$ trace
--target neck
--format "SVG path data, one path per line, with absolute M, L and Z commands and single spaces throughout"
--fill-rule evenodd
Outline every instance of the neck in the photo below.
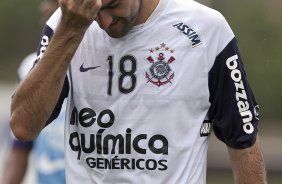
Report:
M 145 23 L 150 16 L 154 11 L 158 5 L 158 4 L 160 0 L 140 0 L 141 6 L 140 12 L 138 18 L 136 20 L 135 25 L 137 25 Z

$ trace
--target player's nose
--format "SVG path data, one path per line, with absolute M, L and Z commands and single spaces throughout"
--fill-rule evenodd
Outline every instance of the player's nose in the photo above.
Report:
M 98 13 L 97 17 L 96 21 L 97 21 L 101 29 L 102 29 L 106 30 L 111 24 L 113 20 L 112 16 L 105 11 L 103 10 L 102 10 Z

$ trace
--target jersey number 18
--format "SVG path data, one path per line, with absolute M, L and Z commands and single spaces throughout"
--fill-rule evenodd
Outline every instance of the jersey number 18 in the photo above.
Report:
M 122 57 L 121 58 L 119 62 L 119 71 L 120 73 L 118 83 L 118 88 L 121 93 L 127 94 L 133 91 L 136 85 L 136 81 L 137 79 L 135 74 L 136 70 L 136 58 L 131 55 L 126 55 Z M 109 65 L 108 78 L 108 87 L 107 94 L 111 96 L 112 95 L 112 91 L 113 73 L 113 56 L 108 56 L 107 61 Z M 131 84 L 129 86 L 125 87 L 123 84 L 125 78 L 127 78 L 128 76 L 131 80 Z M 129 69 L 126 68 L 126 62 L 130 62 L 131 68 Z

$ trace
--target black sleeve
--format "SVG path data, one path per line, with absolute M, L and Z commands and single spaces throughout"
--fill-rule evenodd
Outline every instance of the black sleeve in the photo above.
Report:
M 54 30 L 47 25 L 46 24 L 41 34 L 41 38 L 39 44 L 37 48 L 37 62 L 40 59 L 46 50 L 54 33 Z
M 45 25 L 45 26 L 41 35 L 41 40 L 39 44 L 39 46 L 37 50 L 37 59 L 34 65 L 35 66 L 36 64 L 42 56 L 49 44 L 54 32 L 48 25 Z M 52 122 L 53 120 L 57 118 L 60 113 L 64 99 L 68 96 L 69 86 L 68 79 L 66 76 L 65 79 L 61 93 L 58 101 L 51 115 L 47 121 L 45 126 L 46 126 Z
M 213 122 L 213 129 L 216 136 L 227 145 L 234 148 L 241 149 L 249 147 L 255 143 L 259 116 L 259 107 L 255 99 L 249 84 L 247 80 L 242 61 L 235 37 L 215 59 L 215 62 L 209 73 L 209 85 L 211 106 L 209 111 L 209 115 Z
M 44 126 L 46 126 L 52 122 L 53 120 L 57 118 L 60 113 L 64 100 L 68 95 L 69 90 L 69 86 L 68 79 L 66 76 L 64 83 L 59 99 L 51 115 L 47 121 L 46 120 L 46 125 Z

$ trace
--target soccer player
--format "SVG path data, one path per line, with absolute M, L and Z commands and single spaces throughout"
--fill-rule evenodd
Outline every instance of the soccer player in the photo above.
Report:
M 68 102 L 65 129 L 66 183 L 157 183 L 204 184 L 206 179 L 206 171 L 208 140 L 212 127 L 217 137 L 227 145 L 231 160 L 236 183 L 260 184 L 266 182 L 263 157 L 260 149 L 257 131 L 259 107 L 254 97 L 244 71 L 242 61 L 233 32 L 224 18 L 220 13 L 194 1 L 172 0 L 59 0 L 60 7 L 46 24 L 39 47 L 37 64 L 17 89 L 12 100 L 11 126 L 18 139 L 33 140 L 42 129 L 52 121 L 59 112 L 63 99 L 68 96 Z
M 65 111 L 65 104 L 58 118 L 41 132 L 39 138 L 38 136 L 36 140 L 32 141 L 25 142 L 14 139 L 6 163 L 6 169 L 4 170 L 2 184 L 11 184 L 22 183 L 26 174 L 31 162 L 30 163 L 29 159 L 32 152 L 33 157 L 32 158 L 34 164 L 33 166 L 35 173 L 35 179 L 36 183 L 41 184 L 60 184 L 65 183 L 65 172 L 64 149 L 64 133 Z M 44 0 L 40 3 L 39 10 L 41 17 L 41 22 L 45 23 L 58 7 L 58 0 Z M 23 80 L 31 69 L 33 64 L 37 57 L 37 53 L 32 53 L 25 58 L 18 69 L 18 76 L 19 80 Z

